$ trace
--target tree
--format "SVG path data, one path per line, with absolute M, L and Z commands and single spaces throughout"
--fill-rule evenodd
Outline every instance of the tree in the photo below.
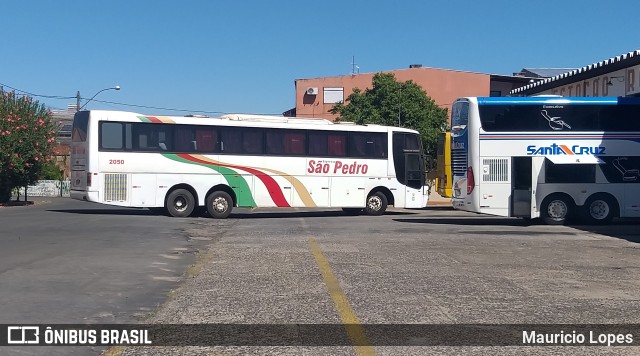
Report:
M 365 89 L 364 92 L 357 88 L 349 95 L 345 101 L 337 103 L 329 112 L 340 115 L 337 120 L 351 121 L 357 124 L 377 124 L 391 126 L 399 126 L 414 129 L 420 132 L 425 153 L 435 159 L 438 134 L 448 129 L 448 110 L 439 107 L 420 86 L 410 80 L 405 82 L 398 82 L 392 73 L 378 73 L 373 76 L 372 89 Z
M 33 101 L 30 97 L 23 97 L 17 98 L 14 92 L 4 92 L 0 90 L 0 203 L 7 202 L 11 199 L 11 192 L 13 188 L 23 186 L 34 183 L 37 179 L 43 165 L 51 159 L 51 155 L 55 144 L 56 126 L 49 111 L 37 101 Z

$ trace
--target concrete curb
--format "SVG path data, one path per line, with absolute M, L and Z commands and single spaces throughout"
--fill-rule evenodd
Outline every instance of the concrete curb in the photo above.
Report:
M 430 201 L 427 203 L 427 207 L 434 206 L 447 206 L 452 207 L 452 203 L 449 201 Z

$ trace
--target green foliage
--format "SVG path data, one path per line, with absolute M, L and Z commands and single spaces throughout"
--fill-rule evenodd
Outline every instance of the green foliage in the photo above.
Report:
M 54 160 L 49 161 L 44 163 L 40 171 L 39 179 L 48 180 L 61 180 L 64 178 L 63 174 L 63 170 L 58 166 Z
M 7 202 L 10 198 L 12 188 L 32 184 L 37 180 L 42 167 L 50 158 L 55 143 L 56 127 L 48 110 L 42 105 L 28 97 L 16 98 L 14 93 L 0 91 L 0 202 Z
M 439 107 L 427 94 L 421 87 L 412 81 L 398 82 L 392 73 L 378 73 L 373 76 L 372 89 L 365 89 L 364 92 L 356 87 L 353 92 L 346 100 L 347 104 L 341 102 L 336 104 L 329 112 L 339 115 L 338 120 L 351 121 L 357 124 L 377 124 L 391 126 L 399 126 L 414 129 L 420 132 L 425 153 L 435 160 L 438 134 L 446 130 L 448 126 L 448 110 Z

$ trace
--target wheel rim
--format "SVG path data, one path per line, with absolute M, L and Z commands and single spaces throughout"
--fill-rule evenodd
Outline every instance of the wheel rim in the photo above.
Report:
M 183 196 L 179 196 L 174 199 L 173 204 L 174 209 L 179 212 L 183 212 L 187 209 L 188 205 L 186 198 Z
M 589 207 L 589 212 L 591 217 L 597 220 L 601 220 L 606 218 L 609 214 L 610 212 L 610 208 L 608 203 L 602 200 L 597 200 L 593 202 L 592 202 Z
M 227 200 L 222 197 L 218 197 L 213 200 L 212 205 L 213 210 L 218 213 L 223 213 L 228 210 L 229 205 L 227 201 Z
M 382 201 L 380 197 L 376 196 L 373 196 L 369 197 L 367 205 L 369 209 L 373 211 L 379 211 L 382 205 Z
M 555 220 L 560 220 L 564 219 L 567 215 L 568 209 L 567 205 L 564 201 L 560 200 L 554 200 L 550 202 L 548 206 L 547 211 L 549 217 Z

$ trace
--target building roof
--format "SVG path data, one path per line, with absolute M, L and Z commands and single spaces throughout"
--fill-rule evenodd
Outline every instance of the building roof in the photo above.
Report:
M 546 78 L 553 77 L 573 70 L 576 68 L 524 68 L 518 73 L 514 73 L 514 75 L 536 78 Z
M 66 110 L 51 110 L 52 117 L 58 127 L 58 131 L 57 138 L 58 142 L 66 143 L 70 142 L 72 127 L 73 118 L 76 112 L 74 108 L 69 108 Z
M 627 53 L 585 66 L 581 68 L 572 70 L 549 78 L 543 79 L 522 87 L 512 90 L 509 94 L 525 95 L 542 91 L 570 83 L 594 77 L 621 69 L 640 64 L 640 50 L 636 50 Z

